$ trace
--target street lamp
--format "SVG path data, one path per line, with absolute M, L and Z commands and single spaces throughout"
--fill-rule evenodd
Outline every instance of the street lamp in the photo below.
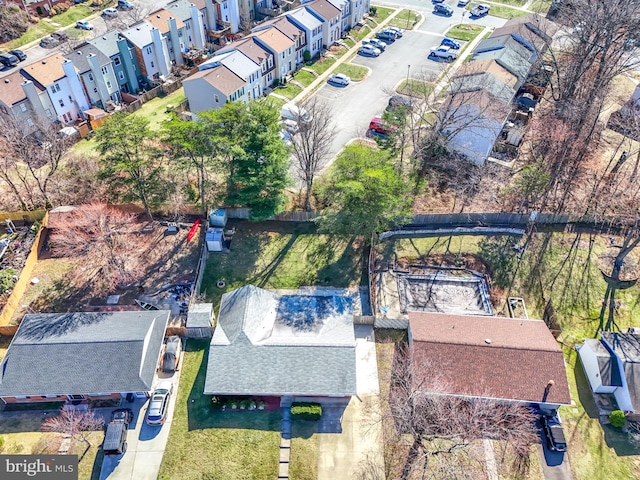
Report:
M 406 86 L 407 90 L 409 87 L 409 83 L 410 69 L 410 65 L 408 65 L 407 70 Z

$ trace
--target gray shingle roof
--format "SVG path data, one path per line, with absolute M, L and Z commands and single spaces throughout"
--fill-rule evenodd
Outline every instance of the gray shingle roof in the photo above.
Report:
M 198 303 L 189 307 L 186 326 L 187 328 L 206 327 L 208 328 L 212 326 L 212 322 L 214 318 L 213 311 L 213 303 Z
M 518 77 L 521 82 L 525 80 L 532 65 L 532 52 L 523 45 L 519 43 L 509 36 L 501 36 L 503 37 L 488 38 L 480 42 L 474 50 L 472 60 L 477 60 L 494 59 L 504 68 Z
M 71 60 L 80 73 L 84 73 L 90 70 L 91 67 L 87 58 L 90 54 L 96 55 L 99 65 L 102 66 L 111 64 L 111 59 L 98 48 L 94 45 L 90 43 L 86 43 L 77 48 L 72 52 L 66 55 L 65 58 Z
M 510 103 L 515 95 L 515 90 L 505 84 L 499 79 L 487 72 L 480 74 L 454 78 L 449 89 L 451 93 L 482 90 L 486 90 L 505 103 Z
M 601 337 L 607 343 L 622 362 L 625 377 L 628 385 L 628 389 L 631 402 L 636 412 L 640 411 L 640 335 L 630 333 L 608 332 L 601 332 Z
M 92 44 L 103 53 L 107 56 L 111 57 L 119 54 L 118 44 L 117 43 L 120 37 L 120 32 L 116 30 L 113 30 L 93 39 L 88 42 Z
M 122 312 L 31 314 L 24 317 L 1 365 L 0 382 L 0 396 L 25 396 L 105 393 L 147 391 L 151 390 L 170 311 L 132 311 Z
M 303 395 L 334 395 L 345 396 L 356 394 L 355 353 L 355 342 L 351 299 L 342 296 L 280 295 L 248 285 L 223 295 L 218 322 L 211 342 L 204 394 Z
M 132 44 L 141 49 L 148 45 L 152 44 L 153 40 L 151 32 L 153 28 L 152 24 L 145 20 L 143 20 L 134 25 L 130 28 L 122 32 L 122 35 L 128 39 Z

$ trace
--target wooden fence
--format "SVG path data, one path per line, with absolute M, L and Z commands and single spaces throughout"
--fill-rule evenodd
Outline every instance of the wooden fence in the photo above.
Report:
M 38 260 L 38 254 L 45 240 L 45 228 L 41 228 L 38 233 L 18 279 L 0 315 L 0 335 L 14 335 L 17 330 L 17 325 L 9 325 L 14 314 L 19 307 L 22 298 L 31 280 L 34 267 Z M 42 224 L 46 226 L 48 215 L 45 213 Z
M 179 80 L 175 80 L 174 82 L 157 86 L 142 94 L 138 95 L 137 99 L 122 109 L 128 112 L 133 113 L 142 107 L 142 105 L 155 98 L 161 95 L 168 95 L 176 91 L 182 87 L 182 82 Z

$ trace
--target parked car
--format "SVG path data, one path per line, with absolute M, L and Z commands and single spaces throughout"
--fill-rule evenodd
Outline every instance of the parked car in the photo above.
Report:
M 454 49 L 460 49 L 461 45 L 460 42 L 457 41 L 452 38 L 448 37 L 444 37 L 441 42 L 441 45 L 450 47 Z
M 59 45 L 61 41 L 51 36 L 48 37 L 43 37 L 39 45 L 43 48 L 53 48 Z
M 182 344 L 181 340 L 179 336 L 171 336 L 167 338 L 164 351 L 162 363 L 162 371 L 166 373 L 169 372 L 175 372 L 178 366 L 179 362 Z
M 534 97 L 531 93 L 524 93 L 516 98 L 516 104 L 519 110 L 522 110 L 526 112 L 533 112 L 537 104 L 537 102 Z
M 62 31 L 56 31 L 51 34 L 51 36 L 61 42 L 66 41 L 69 39 L 68 35 L 66 32 Z
M 380 31 L 376 33 L 376 38 L 386 41 L 391 42 L 395 41 L 397 37 L 396 33 L 393 31 L 385 29 Z
M 377 57 L 380 55 L 381 51 L 378 49 L 370 45 L 362 45 L 358 50 L 359 55 Z
M 371 120 L 369 126 L 369 130 L 370 130 L 378 134 L 387 135 L 397 130 L 397 127 L 394 125 L 390 125 L 382 119 L 382 116 L 378 115 Z
M 445 46 L 435 47 L 431 48 L 429 55 L 429 58 L 442 58 L 448 61 L 452 61 L 457 58 L 457 53 L 452 50 L 451 47 Z
M 470 2 L 470 0 L 459 0 L 457 4 L 458 7 L 466 7 Z
M 388 26 L 384 29 L 390 31 L 391 31 L 395 33 L 397 38 L 402 38 L 403 36 L 404 30 L 398 27 L 392 26 Z
M 111 423 L 123 423 L 128 425 L 132 422 L 134 415 L 132 410 L 127 408 L 121 408 L 113 411 L 111 415 Z
M 442 15 L 447 16 L 449 17 L 453 15 L 453 10 L 450 6 L 442 4 L 435 4 L 434 7 L 433 13 Z
M 440 4 L 444 3 L 444 0 L 432 0 L 432 3 L 435 4 Z
M 379 39 L 374 38 L 372 39 L 366 39 L 362 41 L 363 45 L 370 45 L 378 49 L 382 52 L 384 52 L 387 46 L 387 44 Z
M 169 380 L 165 380 L 158 383 L 155 390 L 151 396 L 151 399 L 147 410 L 146 423 L 153 426 L 164 424 L 167 414 L 172 391 L 173 389 L 173 384 Z
M 3 53 L 1 54 L 0 55 L 0 64 L 4 66 L 5 67 L 15 67 L 19 62 L 19 61 L 18 57 L 12 54 L 8 53 Z
M 110 18 L 117 17 L 118 15 L 118 11 L 114 8 L 108 8 L 104 10 L 103 11 L 101 14 L 103 17 Z
M 89 31 L 94 29 L 94 27 L 89 21 L 83 20 L 79 20 L 81 21 L 77 21 L 75 26 L 76 28 Z
M 549 416 L 545 415 L 541 417 L 541 421 L 547 442 L 550 449 L 559 452 L 565 452 L 567 448 L 566 440 L 560 420 L 558 416 Z
M 26 60 L 27 56 L 22 50 L 14 49 L 15 50 L 11 50 L 8 52 L 7 53 L 14 55 L 20 60 L 18 61 L 22 61 Z
M 77 4 L 75 5 L 86 2 L 88 0 L 74 0 L 74 4 Z
M 125 453 L 127 448 L 127 424 L 120 422 L 112 422 L 107 425 L 103 445 L 103 451 L 105 455 L 121 455 Z
M 470 11 L 470 16 L 473 17 L 477 17 L 477 18 L 485 16 L 489 13 L 490 9 L 490 7 L 486 5 L 478 5 Z
M 336 85 L 339 86 L 345 86 L 349 85 L 350 81 L 350 79 L 347 75 L 341 74 L 334 74 L 329 77 L 328 82 L 330 84 Z
M 130 2 L 127 0 L 118 0 L 117 4 L 117 8 L 118 8 L 122 10 L 130 10 L 134 8 L 134 5 Z

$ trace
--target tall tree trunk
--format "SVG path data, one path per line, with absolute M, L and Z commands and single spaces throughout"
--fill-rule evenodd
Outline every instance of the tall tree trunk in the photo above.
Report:
M 408 454 L 402 469 L 401 480 L 409 480 L 410 476 L 414 464 L 419 455 L 419 453 L 422 441 L 422 435 L 415 435 L 413 443 L 409 450 Z

